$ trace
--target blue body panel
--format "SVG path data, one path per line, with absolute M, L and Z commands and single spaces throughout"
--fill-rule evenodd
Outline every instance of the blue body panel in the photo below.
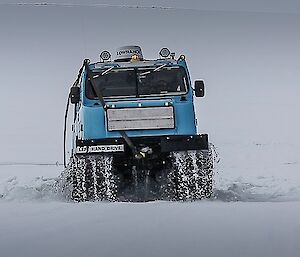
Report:
M 167 103 L 171 104 L 174 108 L 175 120 L 175 129 L 138 130 L 126 131 L 127 135 L 131 137 L 173 135 L 196 135 L 197 132 L 196 127 L 193 99 L 193 94 L 189 74 L 184 60 L 180 60 L 177 64 L 185 68 L 188 79 L 188 91 L 186 95 L 184 95 L 184 99 L 180 96 L 169 96 L 171 95 L 156 97 L 128 98 L 105 99 L 106 104 L 112 108 L 146 107 L 163 106 Z M 84 83 L 85 79 L 82 80 L 81 104 L 79 108 L 79 123 L 82 131 L 81 134 L 81 139 L 85 140 L 90 139 L 117 138 L 122 137 L 118 131 L 110 132 L 107 130 L 106 119 L 106 114 L 103 107 L 100 105 L 98 100 L 94 100 L 88 99 L 85 95 L 85 87 Z M 91 69 L 95 68 L 92 63 Z

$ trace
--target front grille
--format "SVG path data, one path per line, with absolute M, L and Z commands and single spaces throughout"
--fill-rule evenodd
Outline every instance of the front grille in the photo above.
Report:
M 109 109 L 107 111 L 107 123 L 108 131 L 131 130 L 136 130 L 159 129 L 171 129 L 175 127 L 174 116 L 174 110 L 172 106 L 167 107 L 151 107 L 131 108 Z

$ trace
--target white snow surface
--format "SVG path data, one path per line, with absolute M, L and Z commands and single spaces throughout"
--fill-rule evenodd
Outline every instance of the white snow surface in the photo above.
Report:
M 300 250 L 300 144 L 299 99 L 300 41 L 299 30 L 300 18 L 296 3 L 282 6 L 282 2 L 272 6 L 263 1 L 264 5 L 257 4 L 245 9 L 242 5 L 213 5 L 216 1 L 211 1 L 205 5 L 188 5 L 174 1 L 162 1 L 161 5 L 182 8 L 169 10 L 142 8 L 89 7 L 79 6 L 73 8 L 57 6 L 43 7 L 0 5 L 0 23 L 6 25 L 0 27 L 1 43 L 0 52 L 1 86 L 0 131 L 2 135 L 0 153 L 0 257 L 116 256 L 125 257 L 143 256 L 180 257 L 204 256 L 215 257 L 298 257 Z M 118 45 L 139 44 L 147 58 L 156 58 L 160 47 L 168 46 L 178 54 L 186 54 L 192 80 L 203 78 L 206 83 L 206 98 L 195 100 L 200 133 L 209 133 L 211 142 L 215 144 L 221 160 L 216 164 L 214 197 L 210 200 L 182 203 L 160 201 L 145 203 L 114 203 L 102 202 L 68 203 L 53 191 L 53 186 L 62 170 L 62 166 L 53 165 L 62 160 L 62 131 L 63 115 L 68 88 L 75 78 L 82 59 L 86 57 L 97 60 L 100 51 L 106 49 L 113 51 Z M 127 1 L 112 1 L 111 4 L 123 5 Z M 148 2 L 139 1 L 144 5 L 152 5 Z M 135 1 L 128 1 L 130 5 L 135 5 Z
M 297 218 L 300 207 L 300 203 L 235 203 L 207 202 L 206 201 L 190 203 L 156 202 L 144 204 L 130 203 L 92 203 L 70 204 L 58 202 L 48 202 L 38 203 L 34 202 L 10 204 L 6 202 L 1 204 L 1 232 L 0 236 L 1 256 L 42 256 L 46 257 L 61 256 L 175 256 L 244 256 L 254 257 L 273 256 L 279 257 L 286 256 L 297 256 L 300 249 L 298 238 L 300 224 Z

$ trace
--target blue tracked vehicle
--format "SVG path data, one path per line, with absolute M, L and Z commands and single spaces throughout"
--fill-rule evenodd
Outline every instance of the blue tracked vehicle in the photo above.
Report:
M 195 81 L 193 89 L 184 54 L 175 60 L 175 54 L 164 48 L 160 51 L 160 58 L 156 60 L 144 60 L 140 46 L 128 46 L 119 48 L 113 61 L 109 52 L 105 51 L 100 54 L 100 62 L 95 63 L 85 60 L 81 68 L 77 79 L 71 88 L 68 102 L 74 103 L 74 117 L 72 127 L 72 146 L 64 174 L 65 179 L 64 192 L 67 197 L 76 201 L 97 200 L 144 201 L 158 199 L 183 200 L 192 200 L 210 197 L 212 190 L 212 172 L 213 166 L 207 134 L 197 134 L 196 121 L 194 106 L 194 97 L 204 97 L 204 81 Z

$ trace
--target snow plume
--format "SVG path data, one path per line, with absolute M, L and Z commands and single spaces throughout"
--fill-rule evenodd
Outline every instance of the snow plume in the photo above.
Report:
M 213 196 L 212 196 L 211 201 L 231 202 L 233 201 L 248 202 L 275 202 L 300 201 L 300 182 L 291 178 L 282 178 L 274 176 L 269 176 L 243 177 L 220 179 L 220 174 L 217 173 Z M 0 177 L 0 201 L 19 201 L 23 202 L 34 201 L 66 201 L 66 198 L 61 195 L 61 191 L 59 187 L 62 176 L 50 177 L 36 176 L 26 180 L 21 175 L 16 173 L 12 176 L 2 179 Z M 27 176 L 33 175 L 36 172 L 26 172 Z
M 248 144 L 245 146 L 237 146 L 233 144 L 226 144 L 216 147 L 210 143 L 214 166 L 214 191 L 211 201 L 230 202 L 236 201 L 245 202 L 275 202 L 300 201 L 300 178 L 298 172 L 300 164 L 298 161 L 298 149 L 294 144 L 290 145 L 272 144 Z M 59 165 L 49 164 L 38 165 L 37 163 L 28 165 L 23 164 L 3 163 L 0 166 L 0 201 L 70 201 L 70 196 L 69 198 L 62 194 L 63 188 L 67 181 L 66 173 L 62 172 L 63 167 Z

